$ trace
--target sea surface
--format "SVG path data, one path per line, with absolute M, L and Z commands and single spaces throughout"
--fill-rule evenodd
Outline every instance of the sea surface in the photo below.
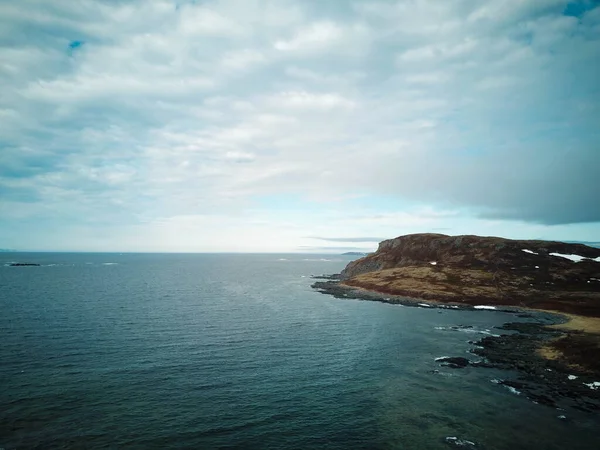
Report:
M 512 314 L 490 311 L 458 311 L 400 306 L 364 301 L 336 299 L 311 290 L 311 275 L 339 272 L 350 259 L 332 255 L 138 254 L 0 254 L 0 449 L 56 448 L 333 449 L 448 449 L 460 440 L 472 442 L 480 449 L 600 449 L 599 416 L 574 410 L 562 411 L 536 403 L 490 380 L 508 378 L 515 374 L 492 369 L 439 367 L 436 356 L 464 356 L 474 359 L 469 342 L 498 331 L 493 328 L 516 318 Z M 41 263 L 42 267 L 7 267 L 10 262 Z M 472 325 L 474 329 L 459 331 L 448 328 L 455 325 Z

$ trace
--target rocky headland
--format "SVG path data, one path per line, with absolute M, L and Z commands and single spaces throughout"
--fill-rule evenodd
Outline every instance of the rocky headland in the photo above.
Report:
M 495 237 L 465 236 L 450 236 L 439 234 L 412 234 L 381 242 L 376 252 L 349 263 L 343 271 L 312 285 L 321 292 L 339 297 L 372 300 L 433 308 L 501 310 L 513 312 L 521 318 L 531 317 L 531 323 L 518 322 L 505 324 L 498 336 L 487 336 L 474 344 L 472 353 L 485 359 L 474 363 L 460 359 L 440 362 L 451 368 L 461 368 L 469 365 L 518 370 L 521 374 L 519 380 L 499 382 L 524 392 L 534 401 L 556 406 L 559 399 L 568 399 L 574 407 L 587 410 L 600 410 L 600 292 L 600 249 L 581 244 L 536 240 L 513 240 Z

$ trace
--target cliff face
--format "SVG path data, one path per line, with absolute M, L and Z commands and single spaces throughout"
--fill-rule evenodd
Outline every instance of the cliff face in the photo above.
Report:
M 394 295 L 400 295 L 424 299 L 474 304 L 480 303 L 516 305 L 545 309 L 552 309 L 589 315 L 600 316 L 600 249 L 579 244 L 534 240 L 513 240 L 494 237 L 464 236 L 450 236 L 439 234 L 413 234 L 381 242 L 377 252 L 349 263 L 342 273 L 343 284 Z
M 573 260 L 549 254 L 577 255 L 583 258 L 577 265 L 577 269 L 589 269 L 582 272 L 597 273 L 600 269 L 600 261 L 585 260 L 584 258 L 600 258 L 600 249 L 580 244 L 571 244 L 559 242 L 536 240 L 513 240 L 495 237 L 482 237 L 470 235 L 458 236 L 449 236 L 441 234 L 413 234 L 382 241 L 375 253 L 349 263 L 342 273 L 343 279 L 369 272 L 418 265 L 435 265 L 474 269 L 504 270 L 516 267 L 533 269 L 536 265 L 548 269 L 553 268 L 570 270 L 574 268 Z

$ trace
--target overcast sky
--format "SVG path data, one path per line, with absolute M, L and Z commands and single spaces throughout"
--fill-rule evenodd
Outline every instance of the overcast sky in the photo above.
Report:
M 600 6 L 598 1 L 520 0 L 413 0 L 391 1 L 252 0 L 216 1 L 154 0 L 127 1 L 59 0 L 0 0 L 0 247 L 27 250 L 126 251 L 325 251 L 372 250 L 379 240 L 413 232 L 495 235 L 518 238 L 600 241 Z

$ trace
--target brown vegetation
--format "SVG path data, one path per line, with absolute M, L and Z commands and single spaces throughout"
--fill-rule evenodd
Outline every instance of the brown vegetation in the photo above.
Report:
M 600 250 L 585 245 L 543 241 L 519 241 L 492 237 L 460 236 L 454 237 L 435 234 L 419 234 L 405 236 L 382 242 L 377 252 L 348 264 L 342 273 L 345 285 L 392 295 L 405 296 L 424 300 L 470 304 L 508 305 L 595 317 L 600 317 L 600 263 L 592 259 L 576 262 L 550 253 L 575 254 L 588 258 L 600 258 Z

